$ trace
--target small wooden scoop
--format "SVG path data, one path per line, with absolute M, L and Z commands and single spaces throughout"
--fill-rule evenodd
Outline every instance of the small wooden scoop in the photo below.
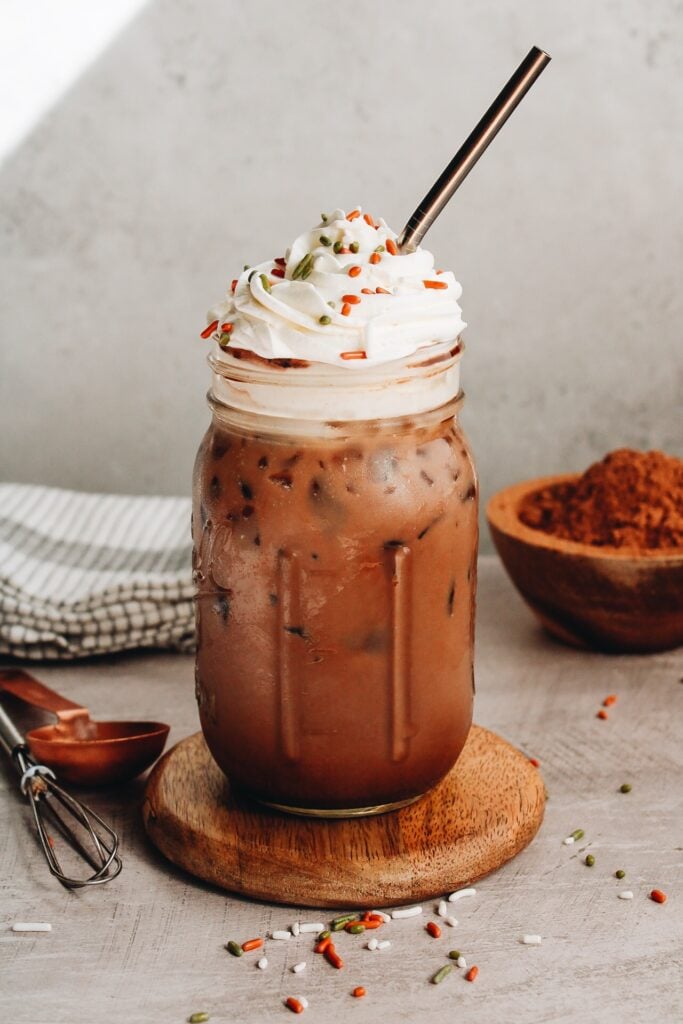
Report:
M 0 689 L 33 706 L 55 713 L 58 720 L 56 724 L 33 729 L 25 735 L 32 754 L 36 760 L 54 769 L 60 778 L 77 785 L 98 786 L 121 782 L 137 776 L 156 760 L 163 750 L 170 726 L 157 722 L 136 722 L 122 721 L 98 722 L 91 720 L 88 709 L 66 699 L 24 671 L 11 669 L 0 670 Z

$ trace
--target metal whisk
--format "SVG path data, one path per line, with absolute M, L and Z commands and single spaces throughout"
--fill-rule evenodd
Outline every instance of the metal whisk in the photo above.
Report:
M 35 762 L 25 741 L 4 709 L 0 705 L 0 745 L 10 756 L 20 776 L 20 788 L 30 804 L 40 843 L 51 873 L 67 888 L 72 889 L 104 883 L 117 876 L 123 867 L 118 852 L 118 835 L 95 812 L 69 794 L 59 785 L 51 768 Z M 73 878 L 65 873 L 58 857 L 54 837 L 48 829 L 48 824 L 76 854 L 94 870 L 87 878 Z

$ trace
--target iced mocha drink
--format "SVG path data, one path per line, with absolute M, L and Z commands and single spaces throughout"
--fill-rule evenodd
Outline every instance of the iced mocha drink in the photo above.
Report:
M 367 215 L 336 211 L 295 242 L 285 256 L 242 272 L 224 303 L 211 312 L 208 332 L 214 339 L 211 425 L 202 443 L 195 468 L 193 525 L 197 612 L 196 686 L 202 729 L 214 757 L 233 783 L 261 800 L 289 810 L 327 815 L 373 813 L 415 800 L 448 772 L 464 745 L 471 722 L 473 689 L 472 660 L 477 531 L 477 489 L 473 465 L 459 425 L 460 289 L 452 274 L 437 272 L 426 250 L 399 256 L 393 232 Z

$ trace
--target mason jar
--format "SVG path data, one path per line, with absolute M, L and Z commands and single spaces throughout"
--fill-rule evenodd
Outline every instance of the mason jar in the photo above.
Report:
M 196 691 L 202 730 L 214 759 L 236 787 L 266 804 L 298 814 L 338 817 L 379 813 L 415 801 L 451 770 L 465 743 L 472 720 L 474 622 L 477 539 L 477 483 L 472 459 L 458 420 L 463 400 L 459 387 L 460 339 L 379 367 L 354 369 L 289 360 L 263 360 L 244 350 L 233 350 L 229 359 L 212 357 L 211 422 L 196 459 L 193 494 L 193 529 L 197 622 Z

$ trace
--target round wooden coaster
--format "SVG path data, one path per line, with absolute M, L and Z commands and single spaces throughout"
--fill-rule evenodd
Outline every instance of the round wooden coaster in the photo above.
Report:
M 268 901 L 305 906 L 355 908 L 417 902 L 474 881 L 504 864 L 530 842 L 542 822 L 546 795 L 540 773 L 523 754 L 492 732 L 474 725 L 456 766 L 442 782 L 419 801 L 403 809 L 371 818 L 328 820 L 295 817 L 270 810 L 233 793 L 228 781 L 213 761 L 200 732 L 180 742 L 158 762 L 149 778 L 143 810 L 145 826 L 152 841 L 167 858 L 192 874 L 231 891 Z

